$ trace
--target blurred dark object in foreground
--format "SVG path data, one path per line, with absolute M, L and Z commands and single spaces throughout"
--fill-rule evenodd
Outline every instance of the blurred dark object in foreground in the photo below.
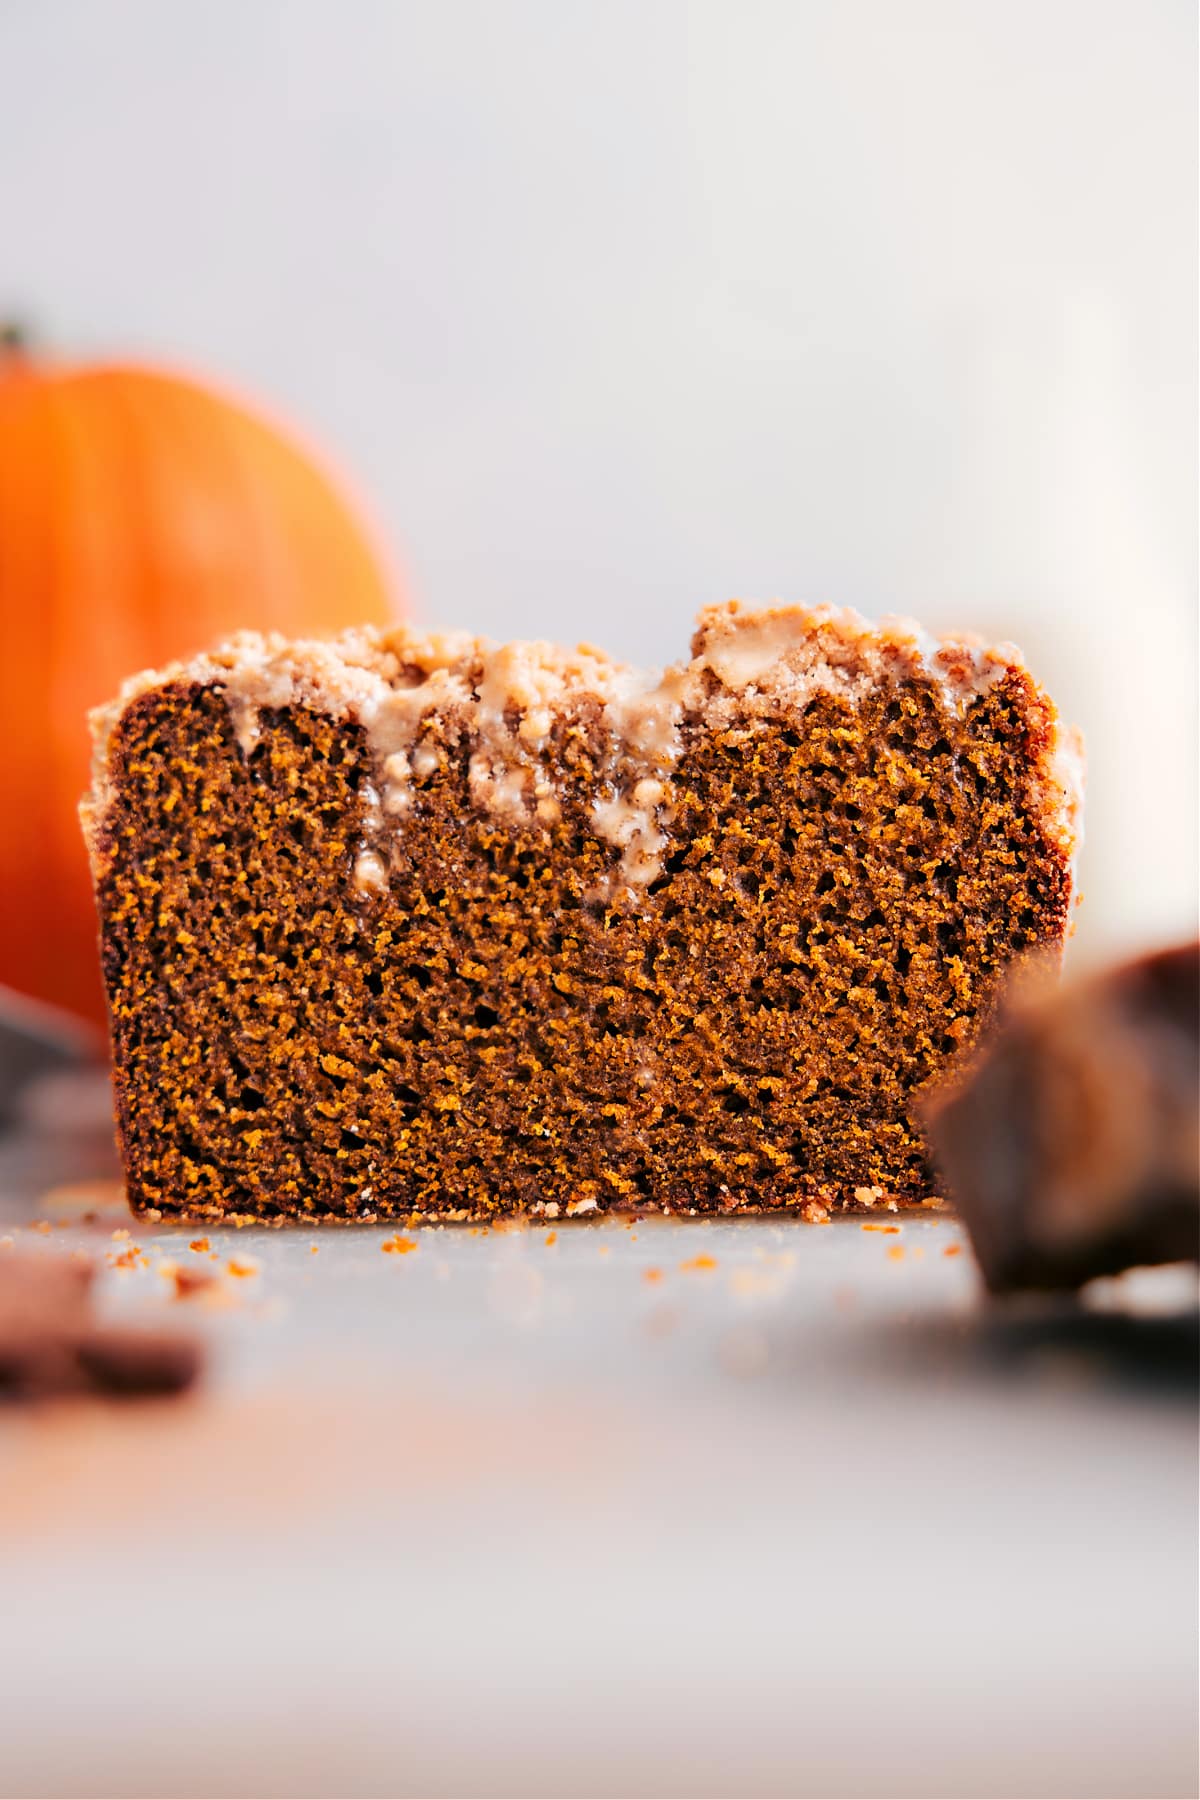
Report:
M 93 1271 L 90 1263 L 66 1256 L 7 1253 L 0 1255 L 0 1399 L 33 1400 L 87 1392 L 121 1396 L 172 1394 L 190 1387 L 199 1373 L 202 1355 L 196 1342 L 173 1332 L 99 1324 L 93 1316 L 90 1293 Z
M 111 1084 L 102 1035 L 92 1026 L 44 1003 L 29 1000 L 0 984 L 0 1234 L 31 1219 L 55 1195 L 80 1185 L 115 1184 L 121 1175 L 114 1137 Z
M 985 1280 L 993 1293 L 1022 1288 L 1070 1288 L 1133 1266 L 1200 1259 L 1200 946 L 1192 945 L 1147 956 L 1015 1011 L 965 1077 L 933 1099 L 926 1115 L 933 1155 L 970 1233 Z

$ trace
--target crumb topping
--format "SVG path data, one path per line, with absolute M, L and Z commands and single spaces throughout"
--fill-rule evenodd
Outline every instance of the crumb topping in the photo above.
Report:
M 485 814 L 553 827 L 564 804 L 561 765 L 547 754 L 553 738 L 597 711 L 608 747 L 588 810 L 595 837 L 620 851 L 608 894 L 635 895 L 658 879 L 672 839 L 672 773 L 682 752 L 685 723 L 731 728 L 753 718 L 803 713 L 820 694 L 840 696 L 851 707 L 886 682 L 915 681 L 933 686 L 946 705 L 961 713 L 1024 659 L 1012 643 L 990 647 L 968 636 L 934 638 L 913 620 L 890 616 L 874 626 L 852 611 L 823 606 L 754 606 L 735 600 L 700 611 L 689 661 L 656 673 L 631 669 L 587 645 L 569 649 L 542 642 L 496 643 L 461 632 L 423 634 L 406 627 L 354 629 L 328 641 L 291 641 L 243 632 L 194 662 L 132 677 L 115 703 L 92 714 L 96 752 L 93 787 L 81 810 L 93 845 L 110 801 L 107 742 L 125 707 L 147 690 L 181 679 L 222 690 L 243 756 L 251 756 L 260 738 L 263 713 L 294 705 L 363 725 L 376 773 L 364 792 L 364 829 L 348 878 L 362 895 L 383 893 L 389 881 L 391 842 L 412 810 L 415 784 L 437 771 L 454 740 L 468 744 L 470 800 Z M 1050 710 L 1054 724 L 1036 777 L 1046 836 L 1069 856 L 1077 849 L 1081 828 L 1082 743 Z

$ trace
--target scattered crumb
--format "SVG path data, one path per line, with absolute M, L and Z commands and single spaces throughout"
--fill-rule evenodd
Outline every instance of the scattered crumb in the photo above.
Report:
M 201 1253 L 210 1251 L 210 1243 L 208 1237 L 201 1237 L 190 1241 L 189 1248 L 192 1252 Z
M 319 1246 L 313 1243 L 310 1247 L 310 1255 L 316 1255 L 319 1251 Z
M 118 1241 L 128 1240 L 130 1236 L 130 1231 L 126 1228 L 118 1228 L 111 1231 L 111 1240 Z
M 858 1204 L 871 1208 L 880 1200 L 884 1198 L 885 1190 L 880 1186 L 858 1186 L 854 1190 L 853 1198 Z
M 33 1231 L 41 1235 L 48 1235 L 52 1228 L 50 1221 L 44 1219 L 40 1219 L 33 1222 L 31 1228 Z M 128 1231 L 122 1235 L 128 1236 Z
M 901 1245 L 888 1246 L 887 1252 L 888 1258 L 894 1261 L 899 1261 L 904 1259 L 906 1254 L 904 1247 Z
M 383 1241 L 381 1248 L 384 1253 L 404 1255 L 416 1251 L 418 1247 L 417 1241 L 412 1238 L 402 1236 L 398 1233 Z
M 717 1268 L 717 1260 L 708 1254 L 702 1253 L 693 1258 L 683 1261 L 679 1266 L 680 1272 L 705 1272 Z
M 637 1232 L 630 1232 L 630 1242 L 637 1242 Z
M 611 1246 L 606 1244 L 601 1244 L 598 1248 L 598 1253 L 603 1256 L 611 1255 Z
M 664 1273 L 662 1269 L 658 1267 L 649 1267 L 643 1273 L 643 1280 L 650 1284 L 654 1284 L 661 1283 L 664 1277 Z
M 119 1253 L 110 1252 L 106 1259 L 110 1267 L 125 1270 L 149 1267 L 148 1259 L 142 1254 L 140 1245 L 130 1244 L 125 1250 Z
M 943 1254 L 946 1257 L 954 1257 L 960 1255 L 962 1251 L 962 1245 L 958 1243 L 953 1243 L 944 1247 Z
M 555 1244 L 557 1240 L 557 1232 L 552 1230 L 545 1235 L 544 1242 L 546 1246 L 551 1246 Z
M 826 1225 L 831 1223 L 831 1216 L 828 1208 L 820 1202 L 813 1200 L 805 1203 L 800 1210 L 801 1216 L 809 1225 Z
M 241 1278 L 258 1276 L 260 1266 L 256 1259 L 249 1257 L 232 1257 L 228 1262 L 226 1266 L 227 1273 L 231 1276 Z
M 213 1273 L 188 1266 L 172 1266 L 171 1273 L 177 1299 L 187 1299 L 199 1293 L 206 1293 L 216 1287 L 216 1278 Z M 164 1274 L 168 1265 L 163 1265 Z
M 899 1234 L 901 1228 L 896 1225 L 887 1225 L 868 1221 L 861 1226 L 862 1231 L 877 1232 L 888 1234 Z

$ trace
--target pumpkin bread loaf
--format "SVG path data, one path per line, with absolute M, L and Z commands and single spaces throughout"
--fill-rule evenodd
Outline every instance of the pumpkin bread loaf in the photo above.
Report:
M 313 644 L 245 635 L 192 664 L 137 678 L 96 720 L 96 778 L 83 809 L 98 902 L 113 1044 L 117 1112 L 132 1204 L 157 1216 L 465 1219 L 521 1210 L 554 1217 L 619 1208 L 715 1213 L 791 1207 L 819 1219 L 835 1208 L 921 1204 L 934 1190 L 916 1119 L 918 1098 L 990 1018 L 1003 974 L 1019 952 L 1061 949 L 1068 927 L 1079 800 L 1078 747 L 1012 647 L 929 639 L 906 620 L 871 628 L 854 614 L 795 608 L 749 609 L 736 602 L 700 614 L 690 661 L 650 677 L 594 651 L 367 629 Z

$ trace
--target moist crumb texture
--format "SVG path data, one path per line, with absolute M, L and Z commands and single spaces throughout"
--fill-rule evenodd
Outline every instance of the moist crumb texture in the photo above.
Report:
M 132 1204 L 170 1216 L 476 1217 L 497 1212 L 828 1210 L 919 1204 L 936 1193 L 916 1121 L 918 1097 L 988 1021 L 1003 973 L 1019 953 L 1061 949 L 1068 925 L 1079 804 L 1078 747 L 1011 647 L 931 640 L 905 620 L 870 628 L 853 613 L 733 604 L 700 615 L 691 660 L 656 676 L 622 668 L 598 652 L 368 630 L 316 645 L 245 636 L 193 664 L 138 678 L 96 720 L 97 774 L 83 811 L 95 876 L 112 1031 L 118 1120 Z

